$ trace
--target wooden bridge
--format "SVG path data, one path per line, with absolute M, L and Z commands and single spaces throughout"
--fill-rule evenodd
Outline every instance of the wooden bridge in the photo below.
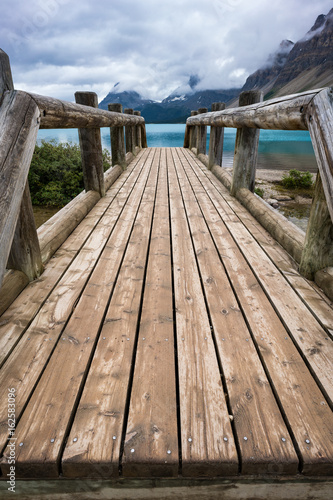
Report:
M 254 104 L 192 116 L 187 123 L 184 148 L 147 148 L 143 118 L 113 107 L 109 112 L 96 109 L 96 97 L 89 93 L 76 94 L 78 105 L 13 90 L 7 56 L 1 52 L 3 95 L 0 109 L 1 233 L 0 238 L 2 286 L 0 290 L 0 382 L 1 498 L 10 498 L 11 479 L 20 499 L 156 498 L 281 499 L 331 498 L 333 482 L 332 356 L 333 314 L 331 299 L 310 278 L 315 277 L 330 295 L 332 256 L 332 108 L 329 88 L 306 93 Z M 259 128 L 309 128 L 320 168 L 307 236 L 272 211 L 252 193 Z M 32 219 L 27 177 L 38 128 L 67 127 L 79 128 L 86 190 L 36 231 Z M 238 127 L 233 178 L 229 178 L 221 167 L 224 126 Z M 99 129 L 110 125 L 113 167 L 103 175 Z M 206 125 L 212 126 L 209 155 L 205 155 Z

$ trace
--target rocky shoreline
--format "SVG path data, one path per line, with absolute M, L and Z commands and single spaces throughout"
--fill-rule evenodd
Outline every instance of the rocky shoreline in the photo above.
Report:
M 283 188 L 278 184 L 282 179 L 284 175 L 288 175 L 289 171 L 281 170 L 257 169 L 256 174 L 256 188 L 260 188 L 263 192 L 263 199 L 274 208 L 280 212 L 286 217 L 303 230 L 306 231 L 306 229 L 312 202 L 312 198 L 308 196 L 303 196 L 291 189 Z M 225 169 L 232 175 L 232 168 Z M 312 173 L 313 181 L 315 181 L 316 175 Z

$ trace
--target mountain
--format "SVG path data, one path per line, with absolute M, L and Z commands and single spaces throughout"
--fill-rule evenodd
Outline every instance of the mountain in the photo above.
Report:
M 266 99 L 278 96 L 290 94 L 306 90 L 333 85 L 333 9 L 326 15 L 320 14 L 314 24 L 304 37 L 294 44 L 290 40 L 285 40 L 281 43 L 279 48 L 274 54 L 270 56 L 267 62 L 264 66 L 248 77 L 242 90 L 260 89 L 263 90 Z
M 117 87 L 119 87 L 120 83 L 114 84 L 114 86 L 112 91 L 103 99 L 99 105 L 99 108 L 107 110 L 109 103 L 121 103 L 123 107 L 123 111 L 126 108 L 132 108 L 136 110 L 141 111 L 142 107 L 146 104 L 152 103 L 154 101 L 143 99 L 140 94 L 135 91 L 117 91 Z
M 99 103 L 99 108 L 104 109 L 108 109 L 108 103 L 122 103 L 123 109 L 132 108 L 141 112 L 147 123 L 185 123 L 186 119 L 190 116 L 191 111 L 203 107 L 209 108 L 213 102 L 229 102 L 240 94 L 240 89 L 217 90 L 208 90 L 196 91 L 195 89 L 200 80 L 196 75 L 192 75 L 187 84 L 177 89 L 161 102 L 144 99 L 136 91 L 117 91 L 121 88 L 120 84 L 116 84 L 111 92 Z
M 266 86 L 270 86 L 271 89 L 271 83 L 275 82 L 281 71 L 286 62 L 288 55 L 292 49 L 294 45 L 293 41 L 287 40 L 283 40 L 280 45 L 277 51 L 270 55 L 265 65 L 247 78 L 246 82 L 242 89 L 243 91 L 250 90 L 264 89 Z

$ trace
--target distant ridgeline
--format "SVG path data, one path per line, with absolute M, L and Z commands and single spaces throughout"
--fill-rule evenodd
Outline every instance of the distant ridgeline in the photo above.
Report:
M 263 90 L 265 99 L 333 85 L 333 9 L 326 15 L 320 14 L 311 29 L 296 44 L 289 40 L 282 41 L 278 49 L 269 56 L 265 64 L 259 69 L 248 77 L 242 89 L 212 90 L 195 90 L 200 80 L 197 76 L 192 75 L 187 85 L 176 90 L 161 102 L 144 99 L 136 91 L 119 91 L 117 83 L 113 89 L 98 106 L 102 109 L 106 109 L 109 103 L 121 103 L 123 108 L 133 108 L 141 112 L 147 123 L 184 123 L 192 110 L 196 110 L 202 107 L 207 107 L 210 112 L 212 102 L 225 102 L 228 107 L 237 106 L 239 93 L 245 90 Z
M 192 110 L 196 110 L 201 107 L 205 107 L 210 108 L 212 102 L 229 102 L 237 97 L 241 91 L 240 89 L 218 90 L 205 90 L 187 94 L 180 93 L 176 91 L 161 102 L 143 99 L 136 91 L 130 91 L 116 92 L 115 90 L 109 93 L 99 105 L 100 109 L 107 109 L 108 103 L 121 103 L 123 108 L 132 108 L 141 112 L 147 123 L 185 123 Z

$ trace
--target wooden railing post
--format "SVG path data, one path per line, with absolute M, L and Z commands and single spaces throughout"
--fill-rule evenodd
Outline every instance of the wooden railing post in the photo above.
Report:
M 144 122 L 141 126 L 141 142 L 142 140 L 141 146 L 142 148 L 146 148 L 148 147 L 147 142 L 146 129 L 146 125 Z
M 124 133 L 124 126 L 114 126 L 110 128 L 111 147 L 112 157 L 112 166 L 119 164 L 122 168 L 126 168 L 125 146 Z M 108 106 L 108 110 L 114 112 L 122 113 L 122 105 L 119 103 L 109 103 Z
M 197 155 L 201 154 L 205 155 L 206 153 L 207 132 L 207 126 L 203 125 L 199 125 L 197 128 Z M 198 114 L 208 113 L 208 108 L 199 108 L 198 110 Z
M 134 126 L 132 125 L 126 125 L 125 128 L 125 141 L 126 153 L 130 153 L 134 154 L 135 152 L 135 145 L 134 130 Z M 127 114 L 134 115 L 134 110 L 131 108 L 126 108 L 123 113 Z
M 12 241 L 11 249 L 8 258 L 7 267 L 11 269 L 15 269 L 23 272 L 28 278 L 31 281 L 42 275 L 43 267 L 39 243 L 36 229 L 29 188 L 28 181 L 26 181 L 16 226 Z M 0 49 L 0 102 L 5 91 L 14 89 L 9 58 L 7 54 Z M 32 155 L 34 147 L 33 138 L 28 146 L 29 152 L 28 156 Z M 0 216 L 4 218 L 8 215 L 4 213 Z M 32 136 L 28 130 L 27 135 Z M 31 157 L 30 157 L 28 169 L 30 165 Z M 1 286 L 2 275 L 0 281 Z
M 142 146 L 141 129 L 141 125 L 137 124 L 139 125 L 135 125 L 134 129 L 135 141 L 135 147 L 138 147 L 140 150 Z M 141 116 L 141 112 L 139 111 L 134 111 L 134 115 L 139 116 Z
M 254 192 L 255 179 L 257 159 L 259 138 L 260 130 L 251 128 L 244 127 L 237 130 L 235 148 L 233 167 L 233 175 L 231 187 L 231 193 L 234 197 L 240 188 L 246 188 L 253 192 Z M 247 92 L 241 92 L 239 99 L 239 106 L 245 106 L 263 101 L 263 93 L 260 91 L 249 91 Z
M 190 126 L 186 124 L 185 128 L 184 141 L 183 147 L 185 148 L 189 148 L 190 132 L 191 127 Z
M 320 174 L 318 171 L 316 182 L 314 195 L 309 219 L 307 229 L 300 265 L 300 273 L 307 278 L 313 280 L 316 272 L 324 268 L 333 266 L 333 226 L 330 214 L 328 208 Z
M 8 259 L 11 253 L 10 266 L 25 273 L 31 281 L 40 275 L 43 268 L 41 260 L 38 240 L 31 207 L 31 201 L 28 197 L 27 182 L 28 173 L 36 142 L 39 125 L 40 112 L 36 104 L 30 96 L 23 92 L 13 91 L 4 94 L 0 110 L 0 136 L 6 139 L 2 141 L 0 152 L 0 169 L 1 173 L 0 192 L 0 283 L 1 285 Z M 23 193 L 25 193 L 25 199 L 22 203 Z M 26 210 L 29 205 L 29 214 Z
M 307 110 L 307 122 L 319 169 L 317 176 L 313 199 L 300 266 L 300 273 L 309 279 L 313 279 L 317 271 L 329 267 L 333 267 L 333 139 L 332 135 L 333 117 L 333 88 L 325 89 L 318 93 L 311 102 Z
M 197 139 L 197 126 L 191 126 L 189 132 L 189 145 L 190 151 L 192 148 L 196 148 L 197 144 L 196 137 Z M 191 111 L 191 116 L 196 116 L 198 113 L 198 111 L 194 110 Z
M 211 126 L 210 131 L 210 136 L 208 162 L 208 168 L 211 169 L 215 165 L 222 165 L 223 144 L 224 138 L 224 127 L 217 127 Z M 225 103 L 219 102 L 221 103 L 213 103 L 211 107 L 212 112 L 217 111 L 221 111 L 225 109 Z
M 7 54 L 1 49 L 0 50 L 0 103 L 2 98 L 3 93 L 7 90 L 14 90 L 14 88 L 11 70 L 9 58 Z
M 82 164 L 85 190 L 87 191 L 92 190 L 97 191 L 101 197 L 105 195 L 104 179 L 103 160 L 100 129 L 101 128 L 87 129 L 80 128 L 79 131 L 79 139 L 81 151 Z M 98 108 L 98 99 L 96 93 L 92 92 L 76 92 L 75 97 L 76 103 L 96 108 Z

